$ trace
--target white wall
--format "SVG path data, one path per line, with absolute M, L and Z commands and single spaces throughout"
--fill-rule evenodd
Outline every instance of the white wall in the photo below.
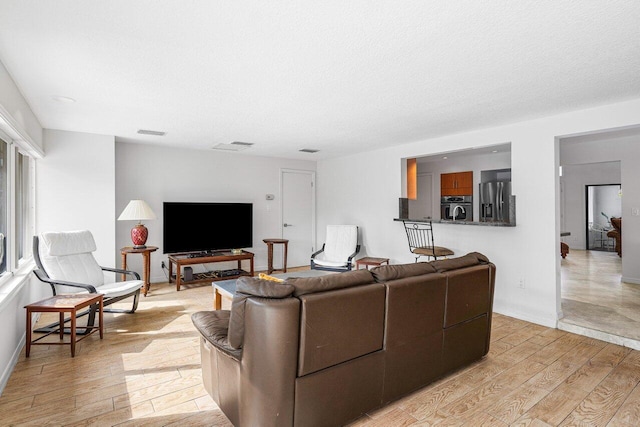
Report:
M 572 134 L 640 124 L 640 99 L 632 101 L 564 114 L 501 127 L 417 142 L 342 158 L 320 161 L 318 165 L 318 240 L 323 241 L 326 225 L 330 223 L 355 223 L 361 227 L 363 244 L 368 255 L 390 257 L 394 263 L 413 262 L 401 224 L 392 220 L 398 215 L 398 199 L 401 195 L 401 158 L 416 157 L 449 151 L 493 145 L 511 141 L 512 189 L 517 198 L 517 227 L 500 227 L 435 224 L 435 235 L 439 245 L 450 247 L 459 255 L 472 251 L 484 252 L 497 266 L 496 290 L 494 307 L 497 312 L 553 327 L 561 315 L 559 295 L 560 260 L 559 255 L 560 228 L 559 215 L 558 147 L 556 137 Z M 628 197 L 640 202 L 640 186 L 639 194 Z M 525 284 L 524 289 L 518 286 L 522 278 Z
M 585 164 L 597 162 L 607 162 L 620 161 L 621 176 L 620 181 L 623 193 L 622 202 L 622 216 L 623 220 L 622 231 L 622 278 L 624 282 L 640 284 L 640 265 L 637 261 L 640 257 L 640 216 L 631 216 L 632 209 L 640 209 L 640 154 L 640 136 L 633 136 L 611 139 L 607 139 L 603 133 L 603 140 L 570 144 L 560 143 L 560 154 L 563 164 Z
M 87 229 L 92 232 L 98 248 L 94 255 L 100 265 L 114 267 L 115 241 L 115 138 L 110 136 L 52 130 L 45 130 L 44 137 L 45 157 L 36 162 L 36 216 L 37 232 L 52 231 L 65 231 Z
M 43 138 L 42 134 L 43 130 L 39 122 L 6 69 L 0 61 L 0 107 L 8 116 L 11 125 L 16 127 L 19 132 L 26 133 L 37 146 L 43 148 Z
M 316 162 L 252 156 L 245 154 L 171 148 L 161 148 L 138 144 L 116 143 L 116 208 L 117 216 L 131 199 L 142 199 L 147 201 L 159 219 L 144 222 L 149 231 L 147 244 L 161 248 L 151 256 L 151 282 L 162 282 L 168 280 L 160 266 L 162 260 L 166 261 L 167 257 L 162 252 L 162 206 L 163 201 L 228 202 L 249 202 L 254 204 L 253 248 L 247 248 L 256 254 L 254 261 L 256 269 L 267 269 L 266 246 L 261 239 L 281 236 L 281 213 L 280 172 L 282 168 L 315 171 Z M 118 248 L 131 245 L 130 230 L 134 224 L 129 221 L 117 221 L 116 243 Z M 142 256 L 128 255 L 128 267 L 142 273 Z M 265 201 L 266 194 L 275 194 L 275 201 Z M 218 269 L 224 268 L 224 263 L 212 267 Z M 201 266 L 193 266 L 195 272 L 200 271 Z M 276 252 L 274 260 L 281 256 Z

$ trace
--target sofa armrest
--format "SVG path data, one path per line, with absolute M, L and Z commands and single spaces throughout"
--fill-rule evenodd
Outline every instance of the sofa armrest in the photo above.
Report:
M 242 349 L 234 349 L 229 345 L 228 338 L 228 332 L 230 312 L 227 310 L 218 310 L 216 311 L 205 311 L 197 312 L 192 315 L 192 322 L 203 338 L 218 350 L 236 360 L 240 361 L 242 357 Z

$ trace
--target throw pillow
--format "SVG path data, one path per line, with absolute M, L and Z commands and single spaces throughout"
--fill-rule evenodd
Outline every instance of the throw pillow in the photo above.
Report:
M 284 282 L 284 279 L 283 279 L 268 275 L 264 273 L 259 273 L 258 278 L 264 280 L 276 282 L 280 283 Z

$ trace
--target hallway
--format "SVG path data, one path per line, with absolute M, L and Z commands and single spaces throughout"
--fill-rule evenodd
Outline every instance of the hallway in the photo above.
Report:
M 620 282 L 622 262 L 615 252 L 589 251 L 571 249 L 570 255 L 561 261 L 561 293 L 564 318 L 559 321 L 558 328 L 560 329 L 636 349 L 640 349 L 640 285 L 624 283 Z

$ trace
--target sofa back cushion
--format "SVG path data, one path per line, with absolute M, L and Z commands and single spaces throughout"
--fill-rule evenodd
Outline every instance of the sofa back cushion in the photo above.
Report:
M 240 277 L 236 283 L 236 293 L 233 299 L 229 322 L 228 341 L 230 346 L 234 349 L 241 349 L 244 338 L 245 308 L 246 299 L 252 296 L 267 298 L 278 299 L 290 297 L 293 293 L 294 287 L 285 283 L 280 283 L 272 281 L 250 277 Z
M 493 269 L 491 268 L 492 264 L 488 265 L 484 264 L 461 269 L 452 270 L 443 273 L 447 278 L 447 295 L 444 327 L 446 328 L 469 320 L 483 314 L 491 312 L 492 302 L 492 279 Z
M 380 283 L 389 281 L 402 279 L 408 277 L 413 277 L 436 272 L 436 269 L 430 263 L 424 262 L 395 265 L 386 265 L 377 267 L 371 270 L 371 272 L 376 282 Z
M 301 296 L 300 348 L 298 366 L 298 376 L 303 376 L 382 349 L 384 336 L 385 302 L 385 287 L 381 284 L 369 284 L 369 285 L 353 287 L 327 292 L 308 294 Z
M 370 271 L 366 270 L 354 270 L 338 274 L 331 274 L 318 277 L 290 278 L 286 279 L 285 283 L 294 287 L 294 296 L 300 296 L 313 293 L 322 292 L 373 283 L 374 279 Z

